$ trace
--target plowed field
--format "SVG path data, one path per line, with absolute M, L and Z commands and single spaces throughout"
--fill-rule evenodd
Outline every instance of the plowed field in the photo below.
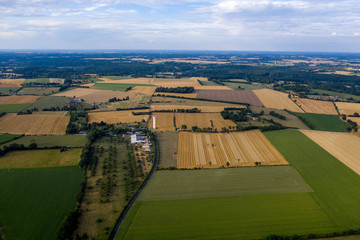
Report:
M 18 115 L 14 113 L 8 113 L 0 118 L 0 132 L 3 133 L 24 134 L 31 135 L 36 135 L 47 134 L 52 135 L 65 134 L 67 126 L 69 122 L 70 118 L 69 116 L 53 115 L 34 114 L 26 115 Z
M 261 165 L 284 165 L 288 164 L 284 157 L 279 153 L 259 130 L 235 133 L 199 133 L 181 132 L 179 135 L 179 139 L 177 165 L 178 168 L 192 168 L 196 167 L 209 168 L 216 168 L 229 165 L 230 166 L 255 166 L 255 162 L 261 162 Z
M 300 107 L 307 113 L 325 114 L 330 115 L 336 115 L 338 114 L 333 103 L 329 101 L 322 101 L 309 99 L 301 98 L 293 98 L 293 100 L 295 100 L 297 105 Z
M 262 102 L 259 99 L 251 90 L 220 90 L 196 90 L 197 95 L 198 93 L 197 98 L 201 99 L 205 99 L 219 101 L 231 102 L 240 103 L 245 103 L 256 106 L 263 106 Z
M 360 153 L 360 137 L 357 135 L 349 133 L 341 133 L 320 131 L 302 130 L 301 132 L 311 139 L 343 163 L 357 173 L 360 174 L 360 157 L 359 159 Z
M 281 109 L 286 109 L 290 111 L 297 112 L 303 112 L 289 97 L 288 99 L 288 94 L 273 90 L 269 89 L 260 89 L 258 90 L 253 90 L 253 91 L 260 100 L 264 105 L 264 106 L 268 108 Z
M 125 123 L 140 122 L 143 120 L 147 120 L 149 116 L 150 115 L 133 115 L 132 112 L 146 112 L 146 110 L 131 110 L 127 111 L 116 111 L 98 112 L 94 112 L 88 113 L 89 121 L 89 123 L 96 122 L 100 122 L 102 121 L 109 124 L 121 123 Z

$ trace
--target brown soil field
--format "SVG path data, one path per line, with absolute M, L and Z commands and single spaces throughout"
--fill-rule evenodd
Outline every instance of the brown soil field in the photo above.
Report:
M 10 87 L 8 88 L 17 87 L 21 87 L 21 85 L 24 81 L 24 79 L 0 79 L 0 87 Z
M 233 90 L 232 88 L 225 86 L 206 86 L 200 85 L 202 86 L 195 86 L 194 89 L 197 90 Z
M 355 103 L 339 102 L 335 102 L 336 106 L 337 106 L 340 113 L 341 114 L 349 115 L 353 115 L 356 112 L 360 114 L 360 103 Z
M 0 104 L 14 104 L 29 103 L 33 103 L 41 96 L 34 96 L 28 95 L 30 96 L 1 96 L 0 99 Z
M 343 163 L 354 171 L 360 175 L 360 157 L 359 159 L 360 153 L 360 138 L 357 134 L 347 133 L 329 132 L 321 131 L 301 130 L 301 132 L 311 139 Z
M 128 95 L 131 100 L 136 94 L 132 93 L 116 91 L 108 90 L 101 90 L 86 88 L 77 88 L 75 89 L 59 93 L 52 95 L 55 96 L 63 96 L 73 98 L 75 95 L 75 98 L 80 99 L 84 99 L 84 100 L 92 103 L 93 102 L 106 102 L 111 98 L 115 97 L 121 99 L 127 97 Z
M 177 165 L 178 140 L 178 132 L 156 132 L 156 137 L 159 147 L 160 154 L 160 158 L 158 167 L 161 168 L 176 167 Z
M 179 135 L 178 151 L 177 164 L 177 168 L 213 168 L 226 167 L 228 162 L 230 167 L 239 166 L 255 166 L 255 162 L 261 162 L 261 165 L 288 165 L 288 162 L 284 158 L 269 141 L 259 130 L 252 130 L 252 131 L 228 133 L 202 133 L 180 132 Z
M 216 129 L 219 131 L 224 127 L 228 129 L 230 126 L 235 128 L 236 124 L 229 120 L 224 120 L 220 114 L 221 113 L 164 113 L 158 112 L 160 113 L 153 113 L 153 116 L 156 116 L 156 129 L 152 131 L 175 131 L 174 122 L 174 115 L 175 117 L 176 127 L 180 129 L 182 125 L 186 125 L 187 129 L 191 129 L 193 125 L 199 128 L 211 128 Z M 151 118 L 149 122 L 149 127 L 153 128 L 153 118 Z M 212 125 L 211 123 L 210 119 L 212 121 Z
M 202 99 L 206 99 L 218 101 L 234 102 L 239 103 L 245 103 L 256 106 L 263 106 L 262 102 L 259 99 L 251 90 L 200 90 L 196 90 L 197 95 L 198 93 L 197 98 Z
M 292 100 L 288 98 L 288 94 L 273 90 L 269 89 L 260 89 L 258 90 L 253 90 L 253 91 L 260 100 L 264 105 L 264 106 L 268 108 L 281 109 L 286 109 L 290 111 L 297 112 L 303 112 Z
M 151 105 L 151 109 L 152 111 L 167 110 L 186 109 L 190 109 L 197 108 L 203 112 L 219 112 L 223 111 L 225 107 L 233 107 L 235 106 L 231 105 L 225 106 L 227 105 L 221 106 L 202 106 L 184 105 L 177 105 L 159 104 L 153 104 Z M 240 105 L 235 107 L 241 108 L 246 108 L 246 106 Z
M 293 98 L 293 99 L 299 107 L 300 107 L 307 113 L 325 114 L 332 115 L 338 115 L 338 114 L 333 103 L 329 101 L 324 101 L 316 100 L 301 98 Z
M 147 120 L 149 116 L 150 115 L 133 115 L 132 112 L 146 112 L 146 110 L 127 110 L 123 111 L 116 111 L 96 112 L 92 112 L 88 113 L 89 121 L 89 123 L 96 122 L 100 122 L 102 121 L 109 124 L 121 123 L 125 123 L 140 122 L 143 120 Z
M 179 97 L 192 98 L 196 98 L 197 96 L 197 94 L 195 93 L 186 93 L 188 94 L 182 93 L 171 93 L 159 92 L 155 92 L 154 94 L 155 96 L 158 95 L 172 96 Z
M 136 86 L 131 89 L 132 90 L 126 91 L 129 93 L 137 93 L 146 95 L 150 95 L 151 96 L 155 91 L 156 87 L 139 86 Z
M 67 126 L 69 122 L 70 118 L 69 116 L 53 115 L 38 114 L 22 115 L 18 115 L 15 113 L 8 113 L 0 118 L 0 133 L 24 134 L 29 135 L 40 135 L 45 134 L 56 135 L 65 134 Z

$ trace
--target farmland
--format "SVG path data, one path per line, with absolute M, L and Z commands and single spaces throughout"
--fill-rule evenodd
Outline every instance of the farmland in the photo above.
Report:
M 293 100 L 304 112 L 309 113 L 323 114 L 332 115 L 338 115 L 338 114 L 333 103 L 329 101 L 324 101 L 316 100 L 301 98 L 293 98 Z
M 353 115 L 355 113 L 359 113 L 360 115 L 360 104 L 358 103 L 352 103 L 340 102 L 336 102 L 336 106 L 337 106 L 340 113 L 341 114 L 349 115 Z
M 360 187 L 360 179 L 359 175 L 346 166 L 321 147 L 297 130 L 283 130 L 263 133 L 300 174 L 314 191 L 311 195 L 337 226 L 343 229 L 355 228 L 359 228 L 360 216 L 356 213 L 360 212 L 360 193 L 358 190 Z
M 207 106 L 211 106 L 216 107 L 214 106 L 241 108 L 245 107 L 245 105 L 237 104 L 226 103 L 210 101 L 193 99 L 185 99 L 169 97 L 159 97 L 155 96 L 152 100 L 152 107 L 158 105 L 186 105 L 196 107 Z
M 50 83 L 50 78 L 36 78 L 34 79 L 25 79 L 24 83 L 40 83 L 45 84 Z
M 122 99 L 127 97 L 128 96 L 131 98 L 136 95 L 134 93 L 130 93 L 118 91 L 107 90 L 103 90 L 84 88 L 78 88 L 71 90 L 55 94 L 52 96 L 62 96 L 79 99 L 83 99 L 91 103 L 94 102 L 107 102 L 110 98 L 114 98 L 114 97 Z
M 70 166 L 76 166 L 80 159 L 81 149 L 72 149 L 62 152 L 57 149 L 52 149 L 48 150 L 35 150 L 15 151 L 8 153 L 0 159 L 0 169 L 17 168 L 38 168 L 47 167 Z
M 19 95 L 36 95 L 40 96 L 47 95 L 58 92 L 58 90 L 61 88 L 55 87 L 25 87 L 23 88 L 16 93 Z
M 127 92 L 132 93 L 137 93 L 147 95 L 152 95 L 155 91 L 156 87 L 144 86 L 136 86 L 134 87 L 130 90 Z
M 8 113 L 0 118 L 0 132 L 2 133 L 25 134 L 29 135 L 52 134 L 65 134 L 66 129 L 70 119 L 68 116 L 50 115 L 35 114 L 27 115 L 17 115 L 14 113 Z
M 284 109 L 295 112 L 303 112 L 289 97 L 288 99 L 288 94 L 277 91 L 276 91 L 269 89 L 258 89 L 260 90 L 255 90 L 253 91 L 263 104 L 266 108 L 283 109 Z
M 313 113 L 293 113 L 294 115 L 298 117 L 307 125 L 313 130 L 327 131 L 344 132 L 348 130 L 346 129 L 350 126 L 349 125 L 339 119 L 339 116 L 335 115 L 311 114 Z
M 155 92 L 154 95 L 156 96 L 160 95 L 161 96 L 171 96 L 183 98 L 197 98 L 197 93 L 175 93 L 159 92 Z
M 45 96 L 41 97 L 34 103 L 29 106 L 28 109 L 38 108 L 40 111 L 44 109 L 59 108 L 60 108 L 71 105 L 71 104 L 68 103 L 71 102 L 72 99 L 67 97 L 53 96 Z M 81 107 L 85 108 L 90 108 L 91 106 L 90 104 L 84 103 L 77 103 L 77 105 L 80 109 Z
M 279 166 L 275 167 L 215 169 L 196 171 L 175 171 L 167 170 L 157 171 L 150 181 L 148 185 L 141 194 L 139 200 L 143 201 L 183 199 L 219 197 L 245 195 L 262 194 L 279 193 L 312 192 L 311 188 L 307 185 L 298 173 L 290 166 Z
M 0 144 L 5 143 L 3 142 L 7 142 L 17 137 L 19 137 L 19 135 L 7 134 L 0 134 Z
M 263 165 L 284 165 L 288 164 L 284 158 L 271 144 L 259 130 L 255 130 L 245 132 L 220 134 L 212 133 L 197 133 L 181 132 L 179 135 L 178 156 L 177 161 L 177 168 L 192 168 L 196 167 L 207 168 L 217 168 L 225 166 L 254 166 L 259 162 Z
M 237 91 L 233 90 L 232 91 L 224 90 L 198 90 L 196 91 L 197 95 L 197 98 L 201 99 L 205 99 L 217 101 L 221 101 L 239 103 L 245 103 L 256 106 L 263 106 L 263 105 L 257 96 L 250 90 Z
M 196 86 L 194 87 L 196 91 L 197 90 L 233 90 L 233 89 L 226 86 L 223 86 L 219 85 L 215 86 L 207 85 L 209 86 L 203 85 L 199 86 Z
M 0 104 L 0 113 L 3 112 L 11 113 L 15 113 L 20 112 L 31 105 L 31 103 L 22 103 L 20 104 Z
M 40 97 L 36 96 L 3 96 L 1 97 L 0 98 L 0 105 L 7 104 L 15 104 L 32 103 L 34 102 Z
M 123 111 L 117 111 L 97 112 L 90 112 L 88 115 L 89 119 L 89 123 L 96 122 L 101 122 L 101 121 L 105 122 L 109 124 L 120 123 L 125 123 L 140 122 L 145 121 L 149 118 L 149 114 L 143 115 L 133 115 L 133 112 L 146 112 L 146 110 L 125 110 Z
M 82 171 L 76 166 L 72 167 L 39 168 L 31 169 L 11 169 L 9 173 L 7 169 L 0 169 L 0 191 L 2 196 L 8 196 L 0 198 L 0 206 L 1 231 L 5 239 L 56 239 L 56 235 L 66 214 L 75 207 L 76 196 L 80 190 L 80 184 L 82 177 Z
M 144 87 L 148 86 L 150 87 L 155 85 L 138 84 L 134 84 L 120 83 L 105 83 L 97 82 L 92 88 L 103 90 L 108 90 L 121 91 L 125 92 L 128 88 L 133 87 L 140 86 Z
M 177 163 L 178 143 L 178 133 L 176 132 L 157 132 L 156 135 L 157 140 L 159 144 L 160 158 L 158 166 L 160 168 L 176 167 Z
M 255 85 L 254 84 L 246 83 L 238 81 L 227 81 L 229 82 L 224 82 L 225 86 L 229 87 L 235 90 L 251 90 L 260 89 L 263 87 Z
M 12 92 L 16 91 L 20 89 L 20 87 L 0 87 L 0 94 L 7 95 L 11 92 Z
M 86 144 L 87 140 L 86 135 L 53 135 L 49 136 L 24 136 L 18 139 L 12 141 L 8 143 L 1 145 L 0 144 L 0 148 L 6 145 L 12 144 L 13 143 L 22 144 L 26 147 L 27 147 L 32 143 L 36 143 L 38 148 L 53 147 L 82 147 Z
M 229 120 L 224 120 L 220 114 L 221 113 L 168 113 L 159 112 L 157 113 L 153 113 L 153 116 L 156 116 L 156 127 L 155 131 L 175 131 L 175 126 L 180 129 L 184 124 L 186 127 L 186 129 L 191 129 L 194 125 L 201 129 L 205 128 L 209 128 L 216 129 L 220 131 L 224 128 L 235 127 L 236 124 Z M 152 127 L 153 125 L 153 118 L 151 118 L 149 122 L 149 126 Z
M 196 108 L 200 110 L 202 111 L 200 112 L 212 112 L 214 113 L 223 111 L 225 107 L 235 107 L 231 105 L 225 106 L 227 105 L 221 106 L 203 106 L 185 105 L 177 105 L 159 104 L 154 104 L 152 105 L 151 106 L 151 110 L 154 111 L 170 110 L 183 109 L 191 109 Z M 245 106 L 236 106 L 237 108 L 241 108 L 241 107 L 245 108 Z
M 316 131 L 302 130 L 301 132 L 311 139 L 343 163 L 354 171 L 360 175 L 360 162 L 359 158 L 360 154 L 360 137 L 357 135 L 349 133 L 338 133 L 332 132 Z
M 24 79 L 0 79 L 0 88 L 16 88 L 21 87 L 21 85 L 24 81 Z

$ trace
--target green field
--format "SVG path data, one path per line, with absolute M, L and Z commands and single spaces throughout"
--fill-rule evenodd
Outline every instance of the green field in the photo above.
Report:
M 20 104 L 0 104 L 0 112 L 15 113 L 20 112 L 31 105 L 31 103 L 22 103 Z
M 223 82 L 225 86 L 229 87 L 235 90 L 249 90 L 262 89 L 263 87 L 251 84 L 247 84 L 242 82 Z
M 0 196 L 0 217 L 1 233 L 7 240 L 24 239 L 22 240 L 56 239 L 56 235 L 66 214 L 75 207 L 76 200 L 76 196 L 80 191 L 80 183 L 82 179 L 83 173 L 78 167 L 58 167 L 56 168 L 26 169 L 11 169 L 9 173 L 7 169 L 0 170 Z
M 206 86 L 222 86 L 212 81 L 200 81 L 201 83 L 201 85 Z
M 34 103 L 29 106 L 28 109 L 36 108 L 40 109 L 38 110 L 40 111 L 45 108 L 59 107 L 61 107 L 59 108 L 70 105 L 67 102 L 71 101 L 72 99 L 67 97 L 57 96 L 45 96 L 41 97 Z M 90 108 L 91 106 L 90 104 L 84 103 L 80 103 L 76 105 L 80 108 L 77 109 L 84 108 Z
M 278 167 L 244 168 L 217 169 L 196 171 L 168 170 L 157 171 L 152 177 L 148 185 L 141 194 L 139 200 L 162 200 L 179 199 L 198 198 L 217 197 L 243 195 L 275 193 L 306 192 L 312 191 L 310 187 L 306 184 L 298 173 L 290 166 L 282 166 Z
M 345 132 L 349 126 L 348 124 L 344 122 L 339 119 L 339 116 L 335 115 L 314 114 L 312 113 L 296 113 L 294 112 L 293 114 L 298 117 L 307 125 L 313 130 L 328 131 L 341 132 Z
M 20 136 L 21 135 L 7 134 L 0 134 L 0 144 L 6 142 L 7 142 L 15 138 Z M 0 147 L 1 149 L 1 145 Z
M 360 176 L 343 164 L 330 154 L 300 132 L 296 130 L 283 130 L 281 131 L 264 132 L 265 135 L 287 160 L 292 164 L 314 191 L 313 193 L 309 193 L 327 214 L 331 219 L 335 223 L 340 227 L 347 229 L 360 227 Z
M 132 239 L 136 240 L 147 239 L 244 239 L 248 240 L 264 238 L 271 234 L 281 234 L 288 235 L 314 233 L 331 232 L 338 229 L 334 225 L 322 210 L 310 196 L 309 193 L 281 193 L 279 194 L 253 195 L 177 200 L 147 201 L 138 201 L 132 209 L 122 225 L 119 233 L 116 239 Z
M 58 149 L 50 149 L 48 150 L 33 150 L 15 151 L 8 153 L 0 158 L 0 169 L 17 168 L 41 168 L 46 167 L 69 166 L 76 166 L 79 162 L 82 149 L 72 149 L 62 152 Z
M 352 98 L 357 101 L 360 101 L 360 96 L 344 93 L 342 93 L 331 91 L 323 90 L 319 89 L 311 89 L 310 93 L 313 94 L 313 93 L 324 94 L 331 96 L 337 96 L 345 99 Z
M 58 90 L 61 88 L 55 87 L 25 87 L 16 93 L 19 95 L 38 95 L 42 96 L 43 95 L 47 95 L 58 92 Z
M 92 88 L 103 90 L 107 90 L 122 91 L 126 91 L 126 89 L 130 87 L 141 86 L 154 86 L 156 85 L 144 84 L 136 84 L 118 83 L 101 83 L 97 82 Z
M 120 80 L 129 79 L 133 77 L 131 76 L 103 76 L 103 78 L 107 78 L 113 80 Z
M 0 94 L 9 94 L 10 89 L 12 91 L 16 91 L 21 88 L 19 87 L 11 87 L 13 88 L 5 87 L 0 87 Z
M 28 145 L 32 143 L 36 143 L 38 148 L 53 147 L 59 146 L 60 147 L 82 147 L 86 144 L 87 140 L 86 135 L 61 135 L 55 136 L 25 136 L 15 140 L 2 145 L 0 145 L 1 149 L 4 145 L 8 145 L 13 143 L 22 144 L 27 147 Z M 1 136 L 3 135 L 0 135 L 0 144 L 1 142 Z
M 42 84 L 50 83 L 50 78 L 36 78 L 34 79 L 25 79 L 24 83 L 44 83 Z

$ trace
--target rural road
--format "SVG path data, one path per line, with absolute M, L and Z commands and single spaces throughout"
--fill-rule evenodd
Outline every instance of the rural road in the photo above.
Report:
M 129 211 L 148 182 L 155 171 L 157 167 L 158 161 L 158 152 L 157 143 L 155 140 L 154 144 L 155 150 L 155 158 L 152 169 L 151 170 L 149 174 L 137 192 L 131 200 L 124 211 L 122 212 L 118 221 L 116 224 L 115 228 L 113 230 L 110 235 L 109 240 L 114 240 L 119 230 L 122 223 L 126 216 Z

